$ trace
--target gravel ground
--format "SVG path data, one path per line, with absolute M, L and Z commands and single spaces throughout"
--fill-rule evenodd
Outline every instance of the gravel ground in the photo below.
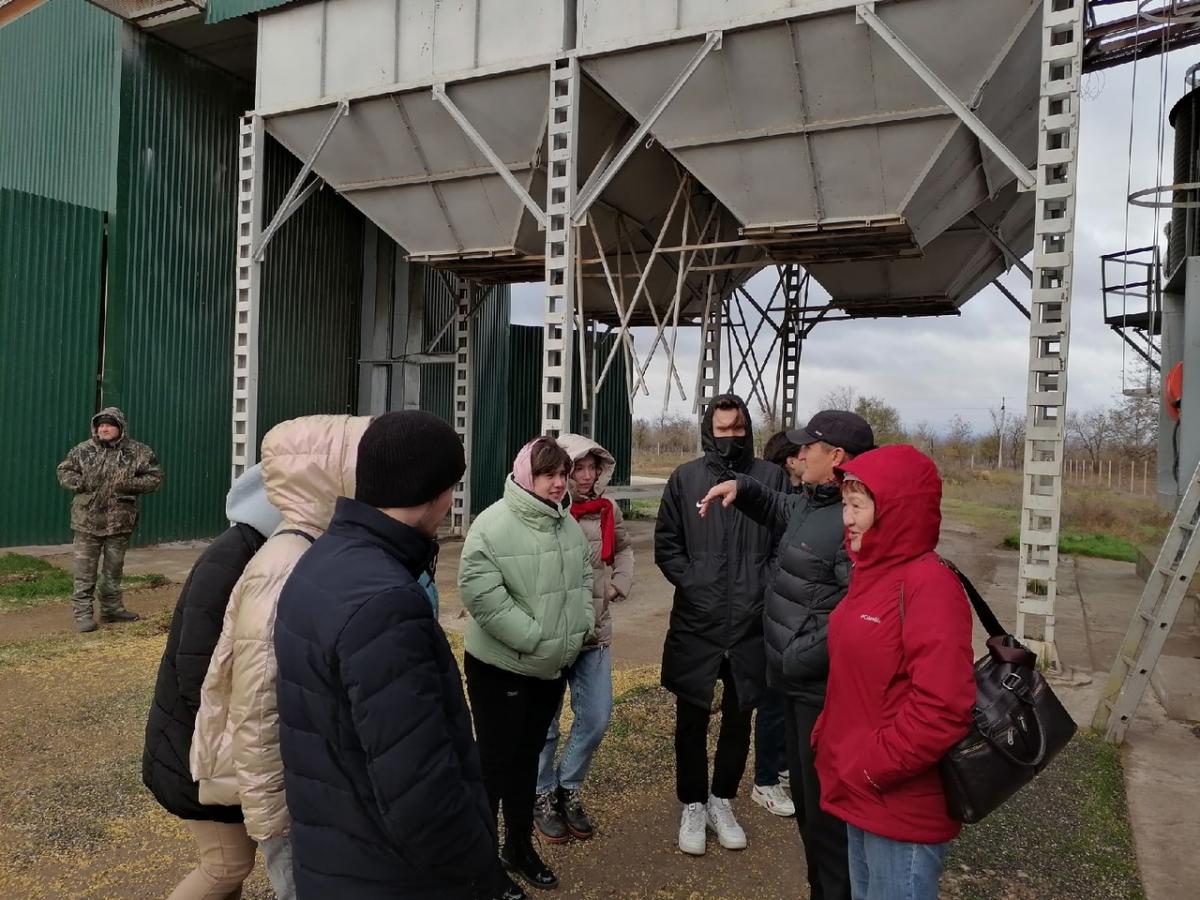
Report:
M 6 646 L 0 657 L 0 898 L 162 898 L 191 867 L 192 846 L 180 823 L 159 808 L 140 783 L 140 756 L 146 712 L 165 636 L 166 612 L 127 628 L 107 628 L 95 635 L 54 637 Z M 558 896 L 568 898 L 670 898 L 743 900 L 808 896 L 795 822 L 770 816 L 748 800 L 748 783 L 736 808 L 751 840 L 748 851 L 726 852 L 712 842 L 705 858 L 684 857 L 674 846 L 679 814 L 674 798 L 672 755 L 673 699 L 659 688 L 656 667 L 619 669 L 615 674 L 617 704 L 612 727 L 596 759 L 586 797 L 599 829 L 592 842 L 545 849 L 563 879 Z M 965 900 L 1061 900 L 1141 897 L 1116 751 L 1089 736 L 1080 737 L 1030 789 L 984 823 L 967 829 L 949 858 L 943 896 Z M 267 900 L 271 895 L 260 866 L 246 887 L 245 900 Z

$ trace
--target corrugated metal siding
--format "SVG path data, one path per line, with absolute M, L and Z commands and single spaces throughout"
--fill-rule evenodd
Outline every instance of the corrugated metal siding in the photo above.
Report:
M 509 428 L 508 391 L 510 364 L 508 333 L 510 326 L 510 287 L 505 285 L 490 288 L 491 296 L 484 301 L 477 314 L 477 324 L 473 346 L 473 358 L 475 367 L 474 390 L 475 413 L 473 435 L 472 484 L 472 508 L 474 513 L 480 512 L 502 496 L 505 477 L 510 470 L 512 457 L 506 454 L 506 437 Z
M 542 328 L 538 326 L 523 326 L 513 325 L 510 332 L 509 430 L 508 451 L 511 460 L 523 445 L 539 433 L 541 425 L 540 397 L 542 368 Z M 595 412 L 595 439 L 613 454 L 617 464 L 611 484 L 629 484 L 632 452 L 632 421 L 629 411 L 624 367 L 614 363 L 600 393 Z M 578 378 L 573 383 L 572 429 L 581 431 L 582 417 Z M 598 359 L 605 359 L 616 337 L 611 335 L 598 337 L 596 342 Z
M 57 485 L 55 467 L 72 445 L 88 437 L 88 422 L 94 409 L 100 307 L 103 212 L 0 188 L 0 357 L 3 361 L 0 400 L 7 426 L 5 463 L 0 470 L 0 546 L 69 541 L 69 495 Z
M 515 325 L 510 327 L 510 371 L 508 401 L 509 415 L 509 429 L 507 441 L 507 453 L 510 460 L 514 459 L 522 446 L 539 434 L 541 429 L 540 388 L 543 364 L 542 355 L 542 327 Z
M 478 513 L 500 497 L 512 457 L 507 453 L 509 348 L 510 290 L 507 285 L 488 288 L 493 293 L 479 308 L 473 343 L 475 412 L 473 435 L 472 483 L 472 513 Z M 454 311 L 455 301 L 444 280 L 433 270 L 414 264 L 412 291 L 425 291 L 423 339 L 426 344 L 434 338 Z M 453 399 L 453 364 L 423 365 L 421 377 L 421 407 L 450 421 Z M 449 353 L 454 349 L 452 328 L 438 343 L 432 352 Z
M 283 226 L 268 246 L 262 272 L 260 343 L 259 437 L 279 421 L 313 413 L 353 413 L 356 409 L 359 307 L 362 289 L 363 217 L 336 193 L 324 188 L 311 197 Z M 302 164 L 272 139 L 267 137 L 265 211 L 268 218 L 277 210 Z
M 608 375 L 597 399 L 594 412 L 595 430 L 595 440 L 611 452 L 617 461 L 611 483 L 618 485 L 630 484 L 632 453 L 632 418 L 629 410 L 625 368 L 618 357 Z M 596 337 L 596 356 L 602 365 L 616 340 L 616 335 Z M 578 412 L 578 399 L 575 406 Z
M 121 24 L 119 20 L 92 5 L 74 0 L 52 0 L 0 30 L 0 187 L 26 191 L 81 206 L 110 211 L 114 208 Z
M 237 17 L 251 14 L 297 2 L 299 0 L 208 0 L 206 22 L 213 24 Z
M 126 29 L 122 71 L 122 119 L 117 208 L 111 229 L 104 400 L 121 406 L 129 416 L 132 435 L 153 445 L 165 469 L 165 487 L 144 501 L 144 516 L 135 538 L 142 543 L 215 534 L 223 529 L 223 496 L 229 483 L 231 362 L 238 116 L 253 100 L 247 86 L 191 58 Z

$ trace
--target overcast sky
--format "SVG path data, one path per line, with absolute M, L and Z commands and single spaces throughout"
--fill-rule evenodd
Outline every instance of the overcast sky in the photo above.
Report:
M 862 320 L 830 323 L 816 327 L 805 348 L 801 370 L 801 414 L 811 413 L 829 390 L 850 385 L 860 394 L 877 395 L 898 408 L 906 426 L 926 421 L 940 430 L 957 413 L 980 429 L 990 422 L 989 411 L 1007 397 L 1008 409 L 1023 415 L 1028 347 L 1027 320 L 992 286 L 963 305 L 961 316 L 932 319 Z M 1131 105 L 1133 116 L 1132 191 L 1171 181 L 1173 130 L 1165 126 L 1161 175 L 1158 170 L 1159 123 L 1184 91 L 1184 71 L 1200 58 L 1200 50 L 1193 48 L 1171 54 L 1167 61 L 1165 106 L 1160 117 L 1162 79 L 1159 60 L 1140 61 L 1137 66 L 1135 102 L 1131 104 L 1134 74 L 1132 65 L 1085 76 L 1083 105 L 1068 398 L 1071 409 L 1084 410 L 1109 404 L 1122 392 L 1122 341 L 1103 324 L 1099 255 L 1155 242 L 1155 212 L 1127 205 Z M 687 403 L 672 394 L 670 412 L 691 414 L 691 386 L 697 360 L 698 330 L 682 329 L 678 341 L 678 364 L 688 395 Z M 655 419 L 662 411 L 667 372 L 661 349 L 648 374 L 651 396 L 637 396 L 636 416 Z M 513 286 L 513 321 L 526 324 L 541 323 L 541 284 Z M 1028 306 L 1029 283 L 1020 272 L 1013 269 L 1003 281 Z M 756 297 L 768 297 L 776 279 L 772 269 L 750 283 Z M 635 331 L 637 347 L 643 355 L 653 339 L 653 329 Z M 1134 382 L 1132 353 L 1125 353 L 1125 382 Z M 1166 253 L 1160 230 L 1169 219 L 1169 209 L 1159 215 L 1158 236 Z M 814 282 L 813 302 L 826 295 Z

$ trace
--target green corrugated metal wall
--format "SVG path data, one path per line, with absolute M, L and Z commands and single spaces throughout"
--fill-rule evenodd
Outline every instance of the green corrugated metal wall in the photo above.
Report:
M 297 2 L 299 0 L 208 0 L 206 21 L 210 24 L 221 22 L 230 19 Z
M 52 0 L 0 30 L 0 187 L 11 188 L 86 207 L 110 211 L 114 208 L 121 21 L 94 6 L 77 0 Z
M 510 460 L 514 459 L 522 446 L 541 432 L 541 412 L 540 408 L 542 361 L 542 327 L 515 325 L 510 327 L 510 372 L 508 401 L 509 425 L 506 454 Z
M 69 495 L 57 485 L 54 468 L 72 445 L 88 437 L 96 386 L 103 229 L 103 212 L 20 192 L 0 189 L 0 358 L 3 362 L 0 380 L 0 405 L 6 421 L 6 460 L 0 471 L 0 545 L 54 543 L 69 539 L 68 514 Z M 36 390 L 31 390 L 30 378 L 36 379 Z
M 476 515 L 500 497 L 512 457 L 507 451 L 508 417 L 509 344 L 505 338 L 510 322 L 510 289 L 507 285 L 485 288 L 493 293 L 478 310 L 472 347 L 475 366 L 473 386 L 475 397 L 472 464 L 472 512 Z M 442 279 L 434 270 L 414 265 L 412 291 L 425 291 L 424 340 L 427 344 L 454 312 L 455 300 Z M 420 406 L 450 421 L 453 401 L 453 365 L 448 363 L 422 366 Z M 454 344 L 452 329 L 438 343 L 433 352 L 452 352 Z
M 238 116 L 252 100 L 244 83 L 126 28 L 122 62 L 121 127 L 117 209 L 110 228 L 109 273 L 104 372 L 104 402 L 119 405 L 129 417 L 131 434 L 153 445 L 166 471 L 164 488 L 143 501 L 144 516 L 135 537 L 139 544 L 220 533 L 224 526 L 222 497 L 229 479 L 233 283 Z
M 510 382 L 508 398 L 510 428 L 507 443 L 509 458 L 513 458 L 522 446 L 540 432 L 541 422 L 540 397 L 542 366 L 542 327 L 513 325 L 510 332 Z M 611 483 L 620 485 L 629 483 L 632 451 L 632 420 L 629 413 L 625 372 L 622 366 L 614 364 L 600 393 L 595 412 L 595 440 L 611 452 L 618 462 Z M 578 432 L 582 423 L 580 403 L 579 383 L 577 377 L 573 382 L 574 404 L 572 414 L 572 428 Z M 597 340 L 597 355 L 602 361 L 607 355 L 616 336 L 599 336 Z
M 269 244 L 262 268 L 259 436 L 282 420 L 315 413 L 353 413 L 356 409 L 359 328 L 358 309 L 362 288 L 363 217 L 332 190 L 319 190 L 286 223 Z M 302 164 L 272 139 L 267 138 L 265 210 L 276 211 Z

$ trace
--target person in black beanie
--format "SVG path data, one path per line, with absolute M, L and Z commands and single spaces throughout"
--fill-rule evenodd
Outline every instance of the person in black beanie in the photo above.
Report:
M 449 425 L 430 413 L 403 410 L 376 417 L 358 443 L 355 498 L 340 497 L 330 525 L 297 565 L 281 594 L 275 628 L 281 749 L 292 829 L 295 879 L 298 898 L 408 898 L 412 900 L 470 900 L 489 896 L 497 863 L 497 839 L 458 667 L 418 578 L 433 565 L 436 532 L 451 506 L 453 490 L 465 472 L 463 446 Z

